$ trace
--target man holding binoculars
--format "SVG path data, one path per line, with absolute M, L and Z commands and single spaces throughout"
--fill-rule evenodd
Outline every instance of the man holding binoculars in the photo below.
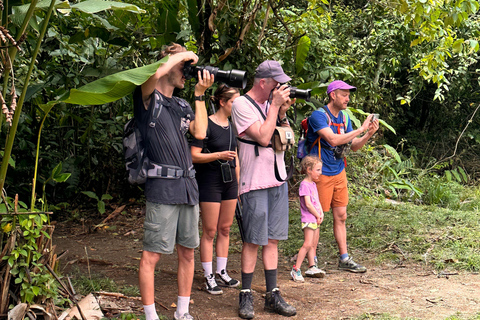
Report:
M 239 147 L 240 173 L 239 190 L 243 208 L 243 226 L 245 241 L 243 245 L 241 261 L 242 267 L 242 289 L 239 295 L 239 317 L 246 319 L 254 318 L 253 299 L 251 288 L 257 257 L 258 247 L 263 246 L 262 252 L 267 293 L 265 299 L 265 310 L 277 313 L 286 316 L 292 316 L 296 314 L 296 309 L 284 301 L 277 286 L 278 244 L 279 240 L 285 240 L 288 236 L 288 194 L 287 183 L 278 180 L 274 173 L 274 161 L 276 161 L 279 173 L 282 178 L 286 176 L 283 151 L 275 151 L 271 146 L 271 138 L 277 125 L 289 126 L 286 112 L 296 99 L 290 99 L 290 88 L 284 84 L 292 79 L 284 73 L 279 62 L 270 60 L 262 62 L 257 68 L 252 89 L 245 95 L 234 100 L 232 108 L 232 120 L 240 140 Z

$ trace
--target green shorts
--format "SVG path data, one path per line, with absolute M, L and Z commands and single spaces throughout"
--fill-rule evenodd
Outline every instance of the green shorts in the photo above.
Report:
M 173 254 L 175 243 L 187 248 L 195 248 L 199 246 L 199 233 L 198 229 L 199 219 L 199 209 L 198 205 L 169 205 L 153 203 L 147 201 L 146 206 L 146 212 L 144 224 L 144 229 L 143 250 L 146 251 L 167 254 Z

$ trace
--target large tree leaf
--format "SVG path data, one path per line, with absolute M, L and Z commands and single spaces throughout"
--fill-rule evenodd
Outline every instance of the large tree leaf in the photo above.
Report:
M 311 41 L 309 37 L 305 35 L 305 36 L 301 37 L 298 43 L 296 50 L 296 62 L 295 60 L 296 68 L 296 73 L 299 74 L 303 69 L 304 64 L 309 52 L 310 44 L 311 46 Z
M 69 1 L 57 1 L 55 5 L 55 9 L 60 12 L 67 14 L 73 9 L 75 9 L 90 14 L 108 10 L 123 10 L 136 13 L 145 13 L 145 11 L 137 6 L 120 2 L 96 0 L 88 0 L 70 6 Z M 12 13 L 10 17 L 13 23 L 17 25 L 21 25 L 29 8 L 30 4 L 26 4 L 24 5 L 12 7 Z M 51 0 L 44 0 L 37 3 L 36 10 L 47 10 L 50 4 Z
M 188 18 L 191 28 L 197 38 L 199 38 L 199 37 L 201 33 L 200 25 L 198 16 L 199 12 L 197 2 L 196 0 L 187 0 Z
M 107 10 L 124 10 L 135 13 L 145 13 L 145 10 L 141 9 L 137 6 L 132 4 L 110 1 L 96 0 L 88 0 L 70 6 L 73 9 L 79 10 L 83 12 L 91 14 Z
M 160 5 L 159 11 L 159 15 L 157 19 L 157 32 L 163 35 L 163 39 L 164 43 L 168 43 L 176 41 L 177 35 L 181 30 L 180 23 L 177 18 L 179 10 L 179 1 L 175 0 L 165 0 L 158 4 Z
M 143 84 L 147 80 L 157 71 L 158 67 L 168 60 L 168 56 L 161 60 L 149 65 L 124 71 L 110 75 L 87 84 L 77 89 L 71 89 L 69 93 L 56 101 L 49 102 L 48 104 L 55 104 L 59 102 L 63 102 L 72 104 L 87 105 L 100 105 L 115 101 L 129 94 L 134 90 L 136 86 Z

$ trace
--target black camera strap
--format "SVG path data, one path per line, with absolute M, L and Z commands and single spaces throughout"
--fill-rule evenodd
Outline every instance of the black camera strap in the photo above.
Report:
M 294 161 L 293 156 L 291 157 L 289 166 L 286 178 L 284 179 L 281 178 L 279 172 L 276 157 L 276 152 L 277 151 L 273 150 L 274 154 L 274 168 L 275 176 L 278 181 L 283 182 L 290 179 L 293 175 L 294 165 Z M 259 157 L 259 154 L 258 147 L 271 148 L 273 149 L 272 144 L 270 144 L 267 146 L 263 146 L 258 143 L 258 142 L 250 140 L 247 140 L 239 137 L 236 139 L 244 143 L 254 145 L 255 147 L 255 155 Z M 247 94 L 244 95 L 247 100 L 248 100 L 255 106 L 262 116 L 264 120 L 266 120 L 266 116 L 258 105 L 253 98 L 252 98 Z

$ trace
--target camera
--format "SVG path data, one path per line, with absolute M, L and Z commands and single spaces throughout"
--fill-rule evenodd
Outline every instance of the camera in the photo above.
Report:
M 231 169 L 230 164 L 228 161 L 224 163 L 222 161 L 221 165 L 221 169 L 222 177 L 224 183 L 232 182 L 233 181 Z
M 246 71 L 238 70 L 234 69 L 226 71 L 227 70 L 221 70 L 217 67 L 207 66 L 198 66 L 192 65 L 193 60 L 185 62 L 183 72 L 186 79 L 197 78 L 198 76 L 198 71 L 207 70 L 210 74 L 214 75 L 214 82 L 222 82 L 226 84 L 231 87 L 235 87 L 245 89 L 247 81 L 246 75 Z
M 296 87 L 290 87 L 290 95 L 289 97 L 293 99 L 293 98 L 297 98 L 302 99 L 306 101 L 309 101 L 311 96 L 311 89 L 299 89 Z
M 351 148 L 351 142 L 349 142 L 349 143 L 341 145 L 338 146 L 334 148 L 333 153 L 334 151 L 334 156 L 336 160 L 342 159 L 347 156 Z

